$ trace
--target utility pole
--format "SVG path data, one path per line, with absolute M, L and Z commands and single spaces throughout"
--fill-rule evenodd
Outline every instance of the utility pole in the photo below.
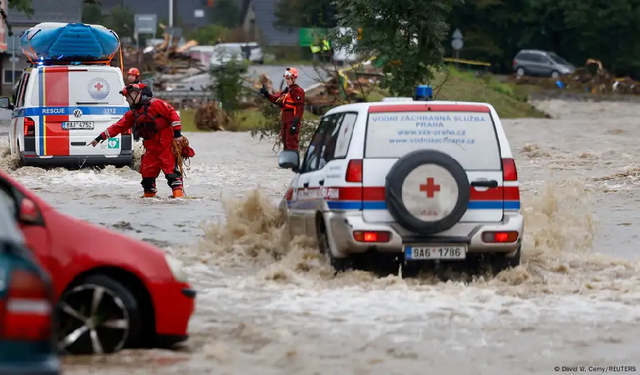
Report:
M 178 6 L 177 5 L 178 1 L 176 0 L 169 0 L 169 27 L 176 27 L 177 14 L 177 10 Z

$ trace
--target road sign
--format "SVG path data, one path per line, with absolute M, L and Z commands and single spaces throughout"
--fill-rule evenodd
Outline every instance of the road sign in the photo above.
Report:
M 157 31 L 157 14 L 135 14 L 134 19 L 134 32 L 137 34 L 151 34 L 155 35 Z
M 461 31 L 459 29 L 455 29 L 455 30 L 452 36 L 453 39 L 458 39 L 462 40 L 463 38 Z
M 461 39 L 454 39 L 451 41 L 451 45 L 454 50 L 460 50 L 464 45 L 463 40 Z

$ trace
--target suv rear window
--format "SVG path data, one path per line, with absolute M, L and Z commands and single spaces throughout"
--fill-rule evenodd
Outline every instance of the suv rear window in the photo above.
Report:
M 124 104 L 125 98 L 118 93 L 123 89 L 124 84 L 117 71 L 112 69 L 88 70 L 71 70 L 65 71 L 45 71 L 43 79 L 37 80 L 46 86 L 45 93 L 49 95 L 56 93 L 68 93 L 68 105 L 71 106 L 79 105 L 86 106 L 103 106 L 108 105 L 119 106 Z M 34 104 L 39 102 L 40 93 L 38 87 L 34 87 L 31 99 Z M 66 102 L 67 98 L 60 98 L 57 102 Z M 51 103 L 51 98 L 46 101 Z
M 501 170 L 501 161 L 499 145 L 492 118 L 490 113 L 474 112 L 425 112 L 381 112 L 369 114 L 366 137 L 365 158 L 399 158 L 413 151 L 427 149 L 439 151 L 449 155 L 455 159 L 467 170 Z

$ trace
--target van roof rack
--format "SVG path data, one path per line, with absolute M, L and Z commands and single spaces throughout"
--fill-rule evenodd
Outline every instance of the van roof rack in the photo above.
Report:
M 27 51 L 23 49 L 24 53 L 32 67 L 49 66 L 62 66 L 85 65 L 95 65 L 114 66 L 120 68 L 124 73 L 123 62 L 123 56 L 122 49 L 119 47 L 117 51 L 106 59 L 88 59 L 78 56 L 63 56 L 56 58 L 46 58 L 42 56 L 38 56 L 34 51 Z M 112 64 L 114 61 L 114 57 L 118 54 L 119 56 L 119 64 L 117 65 Z

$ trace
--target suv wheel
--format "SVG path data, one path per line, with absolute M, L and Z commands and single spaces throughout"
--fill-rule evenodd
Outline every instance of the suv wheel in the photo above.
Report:
M 316 223 L 317 227 L 316 229 L 318 246 L 320 251 L 325 257 L 331 266 L 338 272 L 343 272 L 353 268 L 353 263 L 351 257 L 339 258 L 335 257 L 331 249 L 329 241 L 329 237 L 327 233 L 323 217 L 319 216 Z
M 508 256 L 505 254 L 493 254 L 491 261 L 491 266 L 492 272 L 495 276 L 501 272 L 510 268 L 514 268 L 520 265 L 521 255 L 521 247 L 519 247 L 513 256 Z
M 526 72 L 524 68 L 520 67 L 518 67 L 516 71 L 516 75 L 519 77 L 522 77 L 526 75 Z
M 560 73 L 559 72 L 554 70 L 554 71 L 551 72 L 551 77 L 555 79 L 559 78 L 560 77 Z

